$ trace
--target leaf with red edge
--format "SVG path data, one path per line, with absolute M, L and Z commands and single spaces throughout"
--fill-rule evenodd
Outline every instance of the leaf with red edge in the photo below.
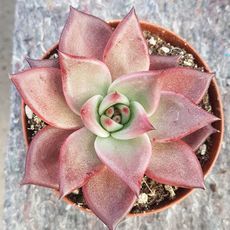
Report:
M 56 68 L 34 68 L 10 76 L 13 82 L 24 101 L 31 109 L 35 114 L 47 123 L 52 126 L 59 128 L 68 129 L 72 129 L 82 127 L 82 123 L 80 117 L 71 110 L 68 106 L 63 95 L 61 77 L 60 70 Z
M 59 60 L 57 58 L 53 59 L 40 59 L 42 60 L 36 59 L 26 58 L 26 60 L 30 66 L 31 68 L 38 67 L 50 67 L 59 68 Z
M 97 59 L 102 60 L 103 51 L 112 33 L 112 29 L 111 26 L 101 19 L 96 17 L 77 10 L 70 6 L 70 11 L 69 16 L 66 23 L 61 35 L 59 43 L 59 47 L 60 51 L 70 54 L 80 56 L 88 57 Z
M 59 169 L 59 159 L 60 149 L 65 140 L 73 131 L 65 130 L 60 129 L 49 126 L 47 126 L 37 133 L 33 139 L 31 143 L 27 152 L 26 166 L 25 171 L 24 180 L 23 178 L 22 184 L 33 184 L 41 186 L 49 187 L 50 188 L 59 189 L 59 177 L 58 173 Z
M 194 132 L 189 135 L 184 137 L 183 140 L 185 142 L 195 151 L 203 144 L 210 135 L 218 131 L 210 125 L 208 125 Z
M 82 187 L 94 174 L 98 172 L 103 168 L 103 164 L 101 162 L 98 158 L 94 148 L 94 143 L 96 136 L 85 128 L 81 128 L 70 135 L 66 140 L 63 145 L 61 149 L 60 156 L 59 161 L 60 159 L 60 167 L 59 171 L 60 179 L 60 192 L 62 197 L 68 194 L 77 188 Z
M 149 59 L 148 48 L 145 40 L 143 36 L 141 28 L 135 12 L 134 7 L 128 14 L 118 25 L 114 31 L 105 48 L 104 53 L 104 61 L 109 68 L 113 79 L 115 79 L 125 74 L 141 71 L 145 71 L 149 70 L 150 61 Z
M 138 136 L 154 129 L 154 128 L 150 121 L 149 121 L 145 111 L 141 104 L 137 102 L 133 101 L 132 103 L 131 101 L 130 107 L 131 115 L 129 121 L 124 126 L 121 130 L 111 133 L 111 136 L 117 139 L 126 140 L 138 137 Z
M 204 188 L 204 181 L 202 169 L 198 160 L 195 154 L 189 146 L 182 141 L 178 141 L 165 143 L 160 143 L 152 142 L 152 157 L 149 165 L 147 170 L 145 174 L 152 179 L 160 183 L 167 184 L 173 186 L 188 188 Z
M 121 178 L 133 191 L 137 195 L 139 194 L 141 183 L 143 177 L 150 160 L 152 151 L 151 150 L 151 143 L 146 133 L 136 138 L 128 140 L 118 140 L 111 137 L 105 138 L 97 137 L 95 143 L 95 149 L 97 154 L 101 161 Z
M 108 137 L 110 134 L 101 126 L 98 111 L 99 106 L 102 100 L 102 96 L 98 95 L 95 95 L 87 101 L 86 102 L 82 107 L 81 110 L 81 115 L 82 121 L 84 124 L 86 128 L 87 128 L 93 133 L 98 136 L 103 137 Z
M 99 107 L 99 111 L 98 111 L 101 116 L 105 111 L 107 109 L 112 106 L 116 105 L 117 104 L 129 105 L 129 101 L 127 97 L 126 96 L 121 94 L 117 92 L 112 92 L 114 93 L 111 93 L 107 95 L 104 98 Z
M 150 55 L 150 70 L 160 70 L 175 67 L 179 65 L 180 56 L 170 56 L 154 55 Z
M 160 99 L 162 83 L 162 79 L 160 76 L 160 71 L 144 71 L 142 72 L 132 73 L 121 77 L 114 81 L 110 86 L 108 91 L 109 93 L 114 92 L 118 92 L 126 96 L 129 100 L 138 102 L 142 105 L 149 116 L 153 114 L 157 107 Z
M 163 83 L 162 90 L 165 91 L 170 91 L 178 93 L 183 95 L 189 99 L 196 104 L 200 102 L 207 91 L 214 74 L 209 73 L 205 72 L 186 67 L 177 67 L 173 68 L 167 69 L 161 73 L 161 77 L 163 78 Z
M 102 62 L 98 60 L 73 56 L 59 52 L 59 58 L 62 75 L 63 89 L 66 100 L 71 109 L 78 114 L 80 114 L 80 110 L 82 105 L 90 98 L 95 95 L 105 96 L 107 92 L 108 88 L 111 83 L 111 76 L 109 71 L 106 65 Z
M 192 103 L 192 102 L 183 96 L 179 94 L 171 92 L 165 92 L 162 92 L 160 101 L 159 106 L 154 114 L 149 118 L 156 130 L 150 132 L 152 138 L 160 141 L 164 141 L 177 140 L 215 121 L 220 120 L 218 118 Z
M 136 198 L 135 194 L 132 191 L 123 181 L 112 172 L 106 168 L 94 176 L 93 176 L 85 186 L 83 186 L 83 194 L 86 202 L 90 209 L 94 212 L 96 216 L 100 219 L 107 225 L 110 230 L 114 230 L 119 223 L 129 212 L 132 208 Z
M 119 123 L 118 123 L 112 119 L 104 115 L 103 114 L 100 118 L 101 126 L 102 124 L 103 128 L 109 132 L 114 132 L 118 130 L 122 129 L 123 125 Z

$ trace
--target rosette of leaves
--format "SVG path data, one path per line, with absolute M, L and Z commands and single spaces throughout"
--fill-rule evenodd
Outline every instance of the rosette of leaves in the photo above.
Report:
M 215 130 L 209 124 L 219 119 L 197 106 L 208 89 L 213 74 L 207 73 L 184 67 L 178 67 L 177 58 L 149 56 L 147 45 L 134 9 L 122 20 L 114 30 L 103 20 L 71 8 L 69 16 L 60 38 L 58 52 L 58 59 L 40 60 L 28 60 L 32 68 L 10 76 L 25 103 L 31 108 L 33 112 L 48 124 L 33 139 L 27 154 L 25 174 L 22 184 L 34 184 L 58 190 L 63 197 L 82 186 L 84 198 L 88 206 L 110 229 L 114 229 L 121 220 L 131 209 L 139 193 L 144 174 L 158 182 L 185 188 L 204 188 L 204 182 L 202 170 L 194 151 L 205 138 Z M 200 135 L 194 135 L 195 130 Z M 190 142 L 190 147 L 185 141 Z

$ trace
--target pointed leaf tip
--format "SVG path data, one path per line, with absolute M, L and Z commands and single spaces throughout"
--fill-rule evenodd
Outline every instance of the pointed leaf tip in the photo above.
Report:
M 59 171 L 60 179 L 60 189 L 61 197 L 63 197 L 71 192 L 77 188 L 82 187 L 94 174 L 99 172 L 103 167 L 102 163 L 98 158 L 95 151 L 94 147 L 94 143 L 96 136 L 85 128 L 81 128 L 70 135 L 66 140 L 63 145 L 61 149 L 60 156 L 59 161 L 60 159 L 60 167 Z
M 209 124 L 209 125 L 206 126 L 194 132 L 189 135 L 184 137 L 183 140 L 185 142 L 194 150 L 192 151 L 197 151 L 199 147 L 203 144 L 210 135 L 218 131 Z
M 115 79 L 125 74 L 134 72 L 143 71 L 149 70 L 150 61 L 149 59 L 148 48 L 145 39 L 144 39 L 140 25 L 134 10 L 133 8 L 128 14 L 118 25 L 114 31 L 107 44 L 104 51 L 103 59 L 106 64 L 109 68 L 113 79 Z
M 152 157 L 150 163 L 146 172 L 146 175 L 152 179 L 160 183 L 167 184 L 174 186 L 182 187 L 187 188 L 204 188 L 204 178 L 201 166 L 195 154 L 189 146 L 182 141 L 176 141 L 172 142 L 162 143 L 152 142 Z
M 58 174 L 59 166 L 59 157 L 60 149 L 65 140 L 73 131 L 64 130 L 55 128 L 50 126 L 47 126 L 40 131 L 39 131 L 33 139 L 30 145 L 27 153 L 25 173 L 24 177 L 21 183 L 24 184 L 33 184 L 47 187 L 57 189 L 59 189 L 59 178 Z
M 128 185 L 133 191 L 137 196 L 139 193 L 141 185 L 141 181 L 143 177 L 151 156 L 151 145 L 148 135 L 144 134 L 136 138 L 128 140 L 117 140 L 112 137 L 104 138 L 97 137 L 95 143 L 95 149 L 98 156 L 103 163 L 108 167 Z
M 153 123 L 156 130 L 149 133 L 150 136 L 158 141 L 165 141 L 176 140 L 180 139 L 189 134 L 215 121 L 220 120 L 218 118 L 199 107 L 194 104 L 189 100 L 182 95 L 171 92 L 162 91 L 161 96 L 160 105 L 156 111 L 149 119 Z
M 110 170 L 107 167 L 103 170 L 90 179 L 88 183 L 83 187 L 83 194 L 87 204 L 91 210 L 95 213 L 96 216 L 100 219 L 107 225 L 109 229 L 114 230 L 119 223 L 129 212 L 131 210 L 136 199 L 135 195 L 129 187 L 118 177 Z
M 50 67 L 51 68 L 43 68 L 33 68 L 10 76 L 13 82 L 24 101 L 31 109 L 35 114 L 43 120 L 50 125 L 58 128 L 67 129 L 75 129 L 83 126 L 80 117 L 71 110 L 67 104 L 62 90 L 61 74 L 59 69 Z
M 101 19 L 92 15 L 87 14 L 76 9 L 70 6 L 70 12 L 68 18 L 61 35 L 59 43 L 59 49 L 64 52 L 69 54 L 99 59 L 102 60 L 103 51 L 112 33 L 112 29 L 111 26 Z
M 202 99 L 207 91 L 211 81 L 214 75 L 210 73 L 204 72 L 190 68 L 186 67 L 177 67 L 173 68 L 167 69 L 161 73 L 161 76 L 163 80 L 163 84 L 162 89 L 164 91 L 170 91 L 184 95 L 186 97 L 196 104 L 198 104 Z

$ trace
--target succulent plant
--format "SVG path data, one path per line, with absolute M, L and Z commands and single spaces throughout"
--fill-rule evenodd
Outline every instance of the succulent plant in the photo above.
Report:
M 88 206 L 110 229 L 114 229 L 119 222 L 131 209 L 139 193 L 143 176 L 145 175 L 160 183 L 187 188 L 204 188 L 204 182 L 202 169 L 194 152 L 201 143 L 215 130 L 210 124 L 219 119 L 198 106 L 209 86 L 213 74 L 203 72 L 189 68 L 178 66 L 178 57 L 149 56 L 147 45 L 134 9 L 122 20 L 114 30 L 103 20 L 71 8 L 69 17 L 59 40 L 58 59 L 40 60 L 28 59 L 31 68 L 19 73 L 11 75 L 11 79 L 15 85 L 24 101 L 32 110 L 38 116 L 48 124 L 33 139 L 28 149 L 25 173 L 23 184 L 34 184 L 58 190 L 62 198 L 77 188 L 82 187 L 84 198 Z

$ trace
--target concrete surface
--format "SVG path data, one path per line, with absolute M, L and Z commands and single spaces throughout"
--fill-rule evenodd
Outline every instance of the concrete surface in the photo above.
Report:
M 4 164 L 4 158 L 6 150 L 7 142 L 7 135 L 9 127 L 9 85 L 10 83 L 8 79 L 8 75 L 11 71 L 12 46 L 12 36 L 14 16 L 14 10 L 15 0 L 0 0 L 0 224 L 2 221 L 2 215 L 4 196 L 4 178 L 3 174 Z
M 17 0 L 16 13 L 16 20 L 14 32 L 13 71 L 17 71 L 25 67 L 24 57 L 28 55 L 36 59 L 57 40 L 67 15 L 70 4 L 80 9 L 109 20 L 122 17 L 130 10 L 134 4 L 139 18 L 157 23 L 170 29 L 187 39 L 209 64 L 216 74 L 222 92 L 226 121 L 226 133 L 221 154 L 212 172 L 205 180 L 206 190 L 196 190 L 186 200 L 164 212 L 151 216 L 128 218 L 119 225 L 118 229 L 127 230 L 135 229 L 139 230 L 150 230 L 154 229 L 161 230 L 225 230 L 230 229 L 230 179 L 230 141 L 229 137 L 230 127 L 230 75 L 229 71 L 230 61 L 230 6 L 229 0 L 218 1 L 214 0 L 178 0 L 172 1 L 164 0 L 160 1 L 146 0 L 116 0 L 87 0 L 83 1 L 71 0 Z M 21 128 L 20 117 L 20 99 L 15 89 L 11 90 L 11 111 L 10 118 L 11 124 L 10 128 L 8 149 L 5 162 L 6 188 L 5 196 L 3 229 L 28 230 L 75 230 L 100 230 L 105 229 L 101 222 L 94 216 L 81 212 L 59 200 L 50 190 L 35 186 L 19 186 L 24 171 L 25 149 Z M 212 189 L 214 184 L 217 189 Z

